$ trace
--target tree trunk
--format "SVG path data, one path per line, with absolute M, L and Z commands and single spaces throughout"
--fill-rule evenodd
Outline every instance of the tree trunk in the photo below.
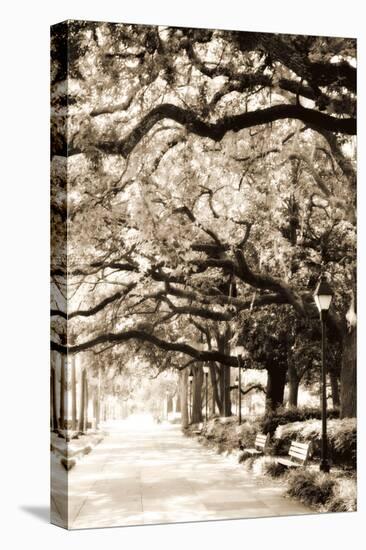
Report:
M 212 397 L 211 414 L 214 415 L 216 411 L 216 404 L 220 412 L 220 400 L 219 396 L 217 380 L 216 373 L 216 368 L 214 363 L 210 363 L 209 367 L 210 373 L 211 387 Z
M 171 396 L 168 396 L 167 399 L 167 412 L 168 414 L 172 412 L 173 412 L 173 401 Z
M 218 371 L 218 387 L 219 391 L 220 399 L 218 403 L 219 409 L 219 414 L 220 416 L 224 416 L 225 406 L 226 406 L 225 399 L 225 394 L 224 389 L 226 380 L 225 377 L 224 367 L 221 364 Z
M 100 425 L 101 413 L 101 369 L 99 366 L 98 371 L 98 383 L 96 399 L 96 429 L 99 429 Z
M 79 432 L 80 434 L 84 434 L 85 430 L 85 379 L 86 375 L 85 368 L 82 372 L 80 383 L 80 401 L 79 428 Z
M 340 418 L 351 417 L 356 417 L 356 399 L 357 395 L 356 384 L 356 326 L 351 326 L 345 333 L 343 339 L 343 347 L 341 373 L 340 384 L 340 401 L 341 405 L 340 414 Z
M 169 399 L 168 395 L 165 395 L 163 402 L 163 418 L 167 420 L 168 419 L 169 405 Z
M 298 405 L 298 399 L 299 381 L 294 379 L 293 378 L 289 384 L 289 406 L 292 407 L 297 407 Z
M 331 369 L 327 372 L 329 372 L 329 376 L 330 380 L 332 397 L 333 407 L 340 407 L 340 398 L 339 389 L 338 378 L 334 370 Z
M 189 421 L 188 416 L 188 372 L 187 367 L 179 372 L 179 383 L 180 397 L 181 419 L 181 423 L 182 429 L 188 428 Z
M 93 391 L 92 405 L 93 409 L 93 418 L 92 425 L 93 429 L 97 429 L 97 425 L 96 421 L 97 417 L 97 410 L 98 406 L 97 399 L 97 395 L 95 391 Z
M 88 426 L 88 413 L 89 395 L 89 390 L 88 385 L 87 374 L 85 370 L 85 408 L 84 427 L 84 431 L 87 432 Z
M 267 368 L 268 377 L 267 377 L 266 400 L 266 406 L 265 404 L 266 413 L 274 412 L 279 406 L 283 405 L 285 384 L 286 382 L 286 374 L 287 366 L 286 368 L 280 365 L 275 365 Z
M 59 413 L 60 417 L 59 426 L 60 430 L 64 430 L 65 428 L 65 363 L 66 359 L 62 354 L 60 364 L 61 373 L 60 371 L 60 409 Z
M 77 429 L 77 412 L 76 389 L 76 374 L 75 357 L 74 354 L 71 358 L 71 388 L 72 410 L 72 430 L 76 431 Z
M 231 367 L 222 365 L 220 370 L 222 375 L 221 392 L 222 410 L 222 414 L 224 417 L 228 417 L 232 415 L 231 408 L 231 394 L 230 390 L 231 374 Z M 219 338 L 218 347 L 219 351 L 225 354 L 230 354 L 230 345 L 231 331 L 230 326 L 231 325 L 227 324 L 224 332 Z
M 57 409 L 56 388 L 56 376 L 55 369 L 51 367 L 51 398 L 52 420 L 52 431 L 56 433 L 58 430 L 58 420 Z
M 216 401 L 219 411 L 220 416 L 226 417 L 231 416 L 231 406 L 230 383 L 230 367 L 220 365 L 218 376 L 218 380 L 217 389 L 219 389 L 219 397 Z
M 224 376 L 224 388 L 225 396 L 223 414 L 226 418 L 232 415 L 231 404 L 231 394 L 230 390 L 231 376 L 231 368 L 227 366 L 223 366 Z
M 288 367 L 289 392 L 289 407 L 297 407 L 298 403 L 298 397 L 299 383 L 300 381 L 294 365 L 290 360 Z
M 199 423 L 203 421 L 202 410 L 202 396 L 203 374 L 203 370 L 201 365 L 197 365 L 194 370 L 193 385 L 192 391 L 193 395 L 192 410 L 192 414 L 191 423 Z
M 174 417 L 175 417 L 177 410 L 177 406 L 178 396 L 176 395 L 175 394 L 172 398 L 172 410 Z

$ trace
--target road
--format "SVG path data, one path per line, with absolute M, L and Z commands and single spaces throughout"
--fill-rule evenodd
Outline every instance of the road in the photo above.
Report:
M 297 502 L 282 496 L 283 488 L 268 481 L 258 480 L 242 466 L 202 446 L 196 440 L 182 436 L 179 425 L 161 424 L 138 425 L 125 422 L 116 423 L 108 427 L 109 435 L 69 473 L 69 504 L 68 513 L 70 529 L 209 520 L 304 514 L 311 513 L 308 508 Z

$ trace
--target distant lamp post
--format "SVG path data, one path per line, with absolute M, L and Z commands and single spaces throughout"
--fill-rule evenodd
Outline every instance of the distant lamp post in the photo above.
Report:
M 204 366 L 203 369 L 205 377 L 205 419 L 207 423 L 208 417 L 208 378 L 209 368 L 208 366 Z
M 192 419 L 192 387 L 193 377 L 193 373 L 192 369 L 190 369 L 188 378 L 189 384 L 189 408 L 190 422 Z
M 237 357 L 238 366 L 238 370 L 237 381 L 236 385 L 238 389 L 238 422 L 240 426 L 242 422 L 242 415 L 241 392 L 241 385 L 242 387 L 241 381 L 242 359 L 243 355 L 245 355 L 246 351 L 244 347 L 242 346 L 236 346 L 234 350 L 235 353 Z
M 321 399 L 322 421 L 322 438 L 321 455 L 320 470 L 324 472 L 330 472 L 330 467 L 328 457 L 327 432 L 327 412 L 326 389 L 326 338 L 325 329 L 328 312 L 333 296 L 333 292 L 325 277 L 321 277 L 314 293 L 314 299 L 320 314 L 322 338 L 321 351 L 322 349 L 322 361 L 321 384 Z

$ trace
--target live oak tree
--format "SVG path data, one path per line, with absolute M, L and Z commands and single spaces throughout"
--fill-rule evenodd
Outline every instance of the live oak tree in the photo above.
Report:
M 285 385 L 288 384 L 288 405 L 295 408 L 298 404 L 298 396 L 300 383 L 312 390 L 315 386 L 319 395 L 320 370 L 321 360 L 319 350 L 319 323 L 317 319 L 312 319 L 297 316 L 289 305 L 277 306 L 271 305 L 261 309 L 256 315 L 248 314 L 243 320 L 243 331 L 247 350 L 251 351 L 251 362 L 258 368 L 267 370 L 267 387 L 263 390 L 266 394 L 266 406 L 267 412 L 284 404 Z M 339 342 L 334 340 L 334 335 L 328 334 L 327 368 L 330 381 L 332 402 L 334 407 L 339 407 L 339 380 L 340 372 L 339 357 Z
M 341 415 L 355 416 L 355 211 L 356 187 L 354 142 L 356 89 L 355 42 L 350 39 L 276 35 L 270 34 L 72 22 L 59 26 L 53 35 L 52 224 L 52 274 L 54 287 L 52 350 L 71 354 L 93 349 L 101 353 L 111 346 L 125 346 L 132 341 L 162 350 L 173 364 L 182 353 L 178 368 L 190 361 L 209 364 L 215 399 L 221 414 L 230 414 L 230 369 L 239 366 L 232 349 L 236 341 L 245 343 L 244 318 L 261 316 L 262 307 L 289 307 L 298 318 L 315 319 L 317 315 L 311 294 L 321 271 L 325 270 L 331 275 L 336 296 L 329 320 L 329 333 L 342 342 Z M 66 318 L 76 341 L 71 344 L 65 326 Z M 195 345 L 204 333 L 207 350 Z M 67 48 L 67 60 L 60 55 L 62 45 Z

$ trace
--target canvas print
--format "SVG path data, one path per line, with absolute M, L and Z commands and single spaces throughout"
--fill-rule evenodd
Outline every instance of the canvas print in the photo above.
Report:
M 58 526 L 74 529 L 356 511 L 356 39 L 350 38 L 82 21 L 67 21 L 51 27 L 51 353 L 50 369 L 51 521 Z

